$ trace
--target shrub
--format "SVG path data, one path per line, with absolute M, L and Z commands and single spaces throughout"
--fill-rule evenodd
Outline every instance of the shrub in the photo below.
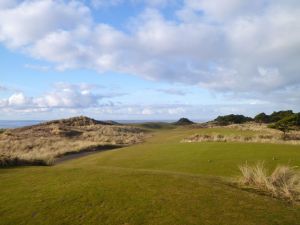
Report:
M 291 110 L 285 110 L 287 111 L 283 111 L 273 112 L 270 116 L 270 122 L 277 122 L 281 120 L 290 116 L 294 115 L 293 111 Z
M 300 128 L 300 113 L 297 113 L 284 118 L 280 120 L 274 124 L 273 124 L 268 127 L 279 130 L 283 132 L 283 138 L 286 139 L 286 133 L 290 131 L 291 130 L 296 130 Z
M 279 132 L 278 132 L 274 134 L 269 134 L 245 135 L 225 135 L 216 133 L 208 134 L 195 134 L 187 137 L 181 140 L 182 143 L 187 142 L 189 143 L 194 142 L 238 142 L 259 143 L 264 143 L 283 144 L 287 144 L 300 145 L 300 132 L 298 131 L 294 131 L 287 134 L 286 135 L 284 139 L 282 139 Z
M 265 167 L 263 161 L 254 165 L 248 165 L 247 163 L 239 167 L 242 174 L 242 176 L 238 178 L 238 183 L 241 185 L 256 189 L 270 194 L 275 197 L 287 199 L 291 201 L 300 201 L 300 179 L 299 172 L 292 168 L 288 166 L 277 166 L 270 176 L 267 175 L 267 171 Z
M 253 119 L 249 117 L 245 117 L 244 115 L 239 115 L 229 114 L 231 115 L 219 116 L 213 121 L 220 125 L 238 124 L 244 123 L 246 122 L 253 121 Z
M 260 113 L 254 117 L 254 121 L 258 123 L 275 123 L 279 121 L 292 116 L 295 115 L 293 111 L 291 110 L 287 110 L 285 111 L 277 111 L 279 112 L 274 111 L 272 114 L 268 115 L 264 113 Z
M 270 116 L 269 116 L 264 113 L 261 113 L 259 114 L 254 117 L 254 121 L 258 123 L 269 123 L 270 121 Z

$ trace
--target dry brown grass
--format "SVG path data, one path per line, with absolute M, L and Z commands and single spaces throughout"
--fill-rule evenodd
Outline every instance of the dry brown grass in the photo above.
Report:
M 69 152 L 77 152 L 88 149 L 92 146 L 108 146 L 106 145 L 124 146 L 142 142 L 144 139 L 145 135 L 142 129 L 134 127 L 126 126 L 92 124 L 84 120 L 83 124 L 77 118 L 75 125 L 73 122 L 70 127 L 70 121 L 64 120 L 68 123 L 62 123 L 55 121 L 55 123 L 48 123 L 16 129 L 10 129 L 0 134 L 0 166 L 17 165 L 31 164 L 48 165 L 52 164 L 57 157 L 67 154 Z
M 186 138 L 184 138 L 181 142 L 185 143 L 194 142 L 239 142 L 260 143 L 265 143 L 284 144 L 288 144 L 299 145 L 300 143 L 300 134 L 299 132 L 297 132 L 286 134 L 285 138 L 284 139 L 280 133 L 267 133 L 263 134 L 247 135 L 234 135 L 236 134 L 225 135 L 216 133 L 210 134 L 195 134 Z
M 290 201 L 300 201 L 300 175 L 298 170 L 297 172 L 294 168 L 287 166 L 277 166 L 273 172 L 269 176 L 263 162 L 261 162 L 251 166 L 247 164 L 241 165 L 239 168 L 242 174 L 238 179 L 238 183 L 239 185 L 248 187 L 262 191 L 275 197 L 280 198 L 286 199 Z
M 268 124 L 261 124 L 253 122 L 246 122 L 248 123 L 238 124 L 231 124 L 224 127 L 229 128 L 240 130 L 243 131 L 260 131 L 270 133 L 280 133 L 280 131 L 272 129 L 268 127 Z

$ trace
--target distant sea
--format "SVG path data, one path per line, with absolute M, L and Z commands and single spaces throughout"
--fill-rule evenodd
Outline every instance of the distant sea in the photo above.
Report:
M 16 128 L 26 126 L 34 125 L 45 121 L 39 120 L 0 120 L 0 128 Z

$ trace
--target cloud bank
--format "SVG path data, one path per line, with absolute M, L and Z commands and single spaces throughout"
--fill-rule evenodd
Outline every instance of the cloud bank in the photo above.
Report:
M 299 97 L 294 95 L 300 85 L 300 22 L 300 2 L 296 0 L 255 0 L 251 1 L 237 0 L 220 0 L 144 1 L 145 6 L 142 12 L 137 16 L 128 20 L 125 28 L 121 29 L 97 20 L 94 16 L 92 5 L 101 9 L 108 1 L 78 1 L 49 0 L 39 1 L 35 0 L 11 1 L 3 0 L 0 4 L 0 42 L 8 48 L 29 56 L 55 65 L 56 69 L 61 70 L 84 68 L 94 70 L 103 73 L 111 71 L 139 76 L 146 79 L 191 85 L 195 85 L 219 93 L 230 93 L 251 98 L 262 99 L 266 98 L 272 101 L 273 96 L 280 98 L 286 98 L 293 104 L 300 104 Z M 2 100 L 2 105 L 12 105 L 33 104 L 41 107 L 78 106 L 68 98 L 75 98 L 82 99 L 81 106 L 94 105 L 98 98 L 81 90 L 75 93 L 66 91 L 50 94 L 40 99 L 28 99 L 20 93 L 6 100 Z M 172 11 L 173 18 L 166 17 L 161 7 L 168 4 L 175 3 L 179 6 Z M 125 1 L 115 0 L 108 5 L 116 7 Z M 129 1 L 133 4 L 139 1 Z
M 29 97 L 24 94 L 24 92 L 15 92 L 7 98 L 0 99 L 0 110 L 5 111 L 18 112 L 25 112 L 50 111 L 56 109 L 86 109 L 102 107 L 104 105 L 103 100 L 123 95 L 122 93 L 118 93 L 108 92 L 101 94 L 96 90 L 100 88 L 87 84 L 81 84 L 77 85 L 65 83 L 58 83 L 54 85 L 53 90 L 36 97 Z

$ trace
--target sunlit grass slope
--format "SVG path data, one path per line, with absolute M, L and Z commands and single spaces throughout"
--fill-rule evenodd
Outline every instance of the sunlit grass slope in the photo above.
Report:
M 272 168 L 279 164 L 285 164 L 293 166 L 300 165 L 300 146 L 271 144 L 243 143 L 217 143 L 213 142 L 201 143 L 179 143 L 185 137 L 196 132 L 199 133 L 233 133 L 241 135 L 248 135 L 254 131 L 240 131 L 232 129 L 219 128 L 211 129 L 186 129 L 182 128 L 174 130 L 162 132 L 156 135 L 145 144 L 138 145 L 118 151 L 112 151 L 102 154 L 101 157 L 91 157 L 80 161 L 83 163 L 92 163 L 101 166 L 111 166 L 133 168 L 143 168 L 161 170 L 166 170 L 191 173 L 219 176 L 231 176 L 238 172 L 238 165 L 248 162 L 265 161 L 267 166 Z
M 286 202 L 256 193 L 238 189 L 228 184 L 227 179 L 238 175 L 238 166 L 246 161 L 253 162 L 264 160 L 266 165 L 269 169 L 273 168 L 278 164 L 288 164 L 292 166 L 300 165 L 300 146 L 267 144 L 235 143 L 179 143 L 182 139 L 189 135 L 202 132 L 231 133 L 243 134 L 251 131 L 241 131 L 223 128 L 211 129 L 199 129 L 179 128 L 177 129 L 158 131 L 145 143 L 126 148 L 99 153 L 51 167 L 25 167 L 5 169 L 0 169 L 0 224 L 44 224 L 98 224 L 102 225 L 127 224 L 168 224 L 172 225 L 201 224 L 236 225 L 279 224 L 298 225 L 300 220 L 300 207 Z

